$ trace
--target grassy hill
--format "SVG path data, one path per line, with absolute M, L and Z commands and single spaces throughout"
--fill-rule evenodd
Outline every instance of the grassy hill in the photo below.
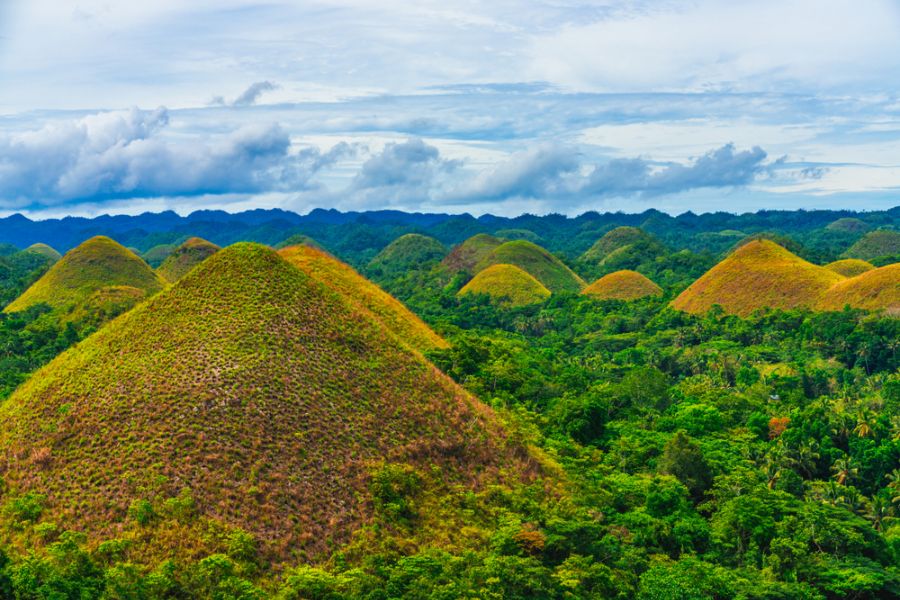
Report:
M 846 305 L 856 308 L 871 310 L 879 310 L 886 309 L 892 312 L 900 313 L 900 263 L 867 271 L 857 276 L 838 282 L 827 291 L 817 305 L 820 310 L 841 310 Z
M 585 288 L 582 293 L 599 299 L 637 300 L 644 297 L 661 295 L 663 291 L 659 286 L 643 275 L 634 271 L 626 270 L 620 270 L 602 277 Z
M 40 493 L 40 522 L 85 532 L 91 541 L 114 538 L 124 555 L 143 563 L 201 557 L 213 552 L 233 552 L 234 538 L 258 549 L 261 560 L 274 564 L 312 559 L 349 540 L 351 533 L 369 521 L 380 502 L 392 502 L 393 494 L 442 485 L 473 489 L 521 477 L 531 460 L 521 446 L 508 441 L 494 414 L 358 307 L 267 248 L 253 244 L 239 244 L 217 253 L 170 288 L 132 310 L 50 363 L 0 406 L 0 455 L 4 456 L 4 502 L 34 502 Z M 449 536 L 459 535 L 462 524 L 443 521 L 448 512 L 425 506 L 408 543 L 439 529 Z M 16 512 L 0 513 L 3 530 L 24 540 L 31 532 L 10 528 Z
M 359 311 L 380 322 L 396 335 L 403 342 L 418 350 L 423 351 L 448 347 L 447 343 L 398 300 L 358 273 L 352 267 L 341 262 L 329 254 L 319 249 L 304 245 L 286 248 L 278 251 L 284 258 L 313 278 L 347 298 Z
M 719 305 L 729 314 L 747 315 L 758 309 L 765 307 L 790 309 L 804 306 L 813 307 L 829 287 L 845 278 L 826 268 L 811 264 L 771 241 L 759 239 L 744 244 L 692 284 L 673 301 L 673 306 L 677 309 L 693 313 L 705 313 L 715 304 Z
M 825 268 L 835 272 L 846 277 L 854 277 L 875 268 L 874 265 L 859 259 L 843 259 L 824 265 Z
M 475 268 L 476 273 L 492 265 L 499 264 L 507 264 L 517 266 L 534 277 L 553 293 L 568 292 L 578 293 L 584 288 L 585 282 L 567 266 L 546 250 L 535 244 L 524 240 L 516 240 L 503 243 L 492 250 L 478 262 Z
M 857 218 L 845 217 L 836 220 L 830 223 L 826 227 L 827 230 L 853 233 L 862 233 L 869 230 L 870 226 L 863 221 Z
M 26 252 L 37 254 L 44 257 L 52 263 L 59 261 L 63 257 L 60 253 L 49 245 L 42 243 L 38 243 L 32 245 L 25 249 Z
M 218 246 L 200 238 L 192 237 L 186 241 L 164 260 L 156 271 L 166 282 L 173 283 L 179 280 L 191 270 L 206 259 L 220 250 Z
M 900 232 L 889 230 L 876 230 L 866 234 L 845 252 L 844 256 L 848 258 L 854 258 L 868 261 L 880 257 L 900 254 Z
M 503 305 L 517 307 L 541 302 L 550 297 L 551 292 L 533 276 L 516 266 L 507 264 L 496 264 L 481 271 L 459 291 L 457 295 L 476 294 L 487 294 L 496 302 Z
M 275 245 L 275 249 L 281 249 L 293 246 L 305 245 L 318 248 L 321 248 L 321 245 L 317 243 L 314 239 L 309 236 L 302 234 L 294 234 Z
M 502 239 L 486 234 L 478 234 L 469 238 L 452 249 L 442 262 L 442 265 L 452 272 L 462 271 L 474 275 L 477 265 L 495 249 L 505 243 Z
M 143 290 L 148 295 L 160 291 L 166 284 L 144 261 L 116 242 L 106 237 L 99 236 L 88 240 L 69 252 L 18 298 L 3 310 L 8 313 L 23 311 L 36 304 L 46 304 L 55 309 L 69 309 L 83 301 L 100 289 L 112 286 L 126 286 Z
M 164 261 L 169 256 L 179 247 L 175 244 L 162 244 L 151 247 L 148 251 L 144 252 L 141 256 L 153 269 L 158 268 Z
M 626 226 L 622 226 L 611 230 L 605 234 L 592 245 L 579 259 L 586 262 L 599 263 L 612 253 L 616 251 L 641 241 L 645 241 L 653 237 L 637 227 Z
M 374 257 L 368 266 L 373 269 L 379 269 L 385 272 L 398 272 L 417 268 L 443 259 L 447 254 L 447 248 L 437 240 L 431 237 L 414 233 L 402 235 L 392 242 Z

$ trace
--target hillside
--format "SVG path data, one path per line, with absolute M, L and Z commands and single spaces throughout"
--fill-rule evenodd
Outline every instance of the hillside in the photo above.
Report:
M 166 282 L 173 283 L 179 280 L 191 270 L 206 259 L 220 250 L 218 246 L 200 238 L 192 237 L 187 240 L 163 261 L 156 271 Z
M 815 305 L 827 289 L 844 278 L 831 270 L 809 263 L 769 240 L 753 240 L 741 246 L 691 285 L 672 302 L 676 309 L 693 313 L 705 313 L 715 304 L 720 305 L 727 313 L 745 316 L 763 307 L 790 309 L 804 306 L 811 307 Z
M 495 264 L 481 271 L 458 292 L 460 296 L 468 294 L 487 294 L 494 301 L 501 305 L 517 307 L 538 303 L 550 298 L 551 292 L 533 276 L 516 266 L 507 264 Z
M 462 271 L 474 275 L 477 265 L 483 261 L 492 251 L 505 243 L 502 239 L 486 234 L 478 234 L 467 239 L 462 243 L 453 248 L 449 254 L 442 260 L 442 265 L 452 272 Z
M 856 308 L 871 310 L 879 310 L 886 309 L 892 312 L 900 312 L 900 263 L 895 264 L 867 271 L 857 276 L 838 282 L 826 292 L 815 308 L 822 310 L 841 310 L 846 305 Z
M 868 261 L 880 257 L 900 254 L 900 232 L 889 230 L 876 230 L 866 234 L 849 248 L 843 255 L 848 258 L 854 258 Z
M 178 247 L 176 244 L 161 244 L 152 247 L 140 256 L 154 269 L 159 267 Z
M 18 298 L 3 310 L 8 313 L 23 311 L 36 304 L 46 304 L 55 309 L 68 309 L 83 301 L 96 291 L 109 286 L 126 286 L 142 290 L 149 295 L 160 291 L 166 284 L 149 267 L 145 262 L 122 246 L 109 238 L 99 236 L 90 239 L 68 253 Z
M 33 253 L 44 257 L 52 263 L 59 261 L 63 257 L 60 253 L 49 245 L 42 243 L 38 243 L 32 245 L 25 249 L 25 252 Z
M 663 291 L 659 286 L 643 275 L 634 271 L 622 270 L 605 275 L 585 288 L 582 293 L 599 299 L 637 300 L 644 297 L 661 295 Z
M 322 250 L 308 246 L 295 246 L 280 250 L 279 253 L 289 262 L 320 282 L 346 298 L 361 312 L 381 323 L 404 343 L 420 351 L 424 351 L 448 347 L 447 343 L 399 301 L 373 283 L 356 272 L 353 268 L 338 260 Z
M 437 240 L 431 237 L 414 233 L 402 235 L 392 242 L 374 257 L 368 266 L 373 269 L 379 269 L 385 272 L 398 272 L 417 268 L 442 259 L 447 255 L 447 248 Z
M 516 266 L 533 276 L 553 293 L 566 292 L 578 293 L 584 288 L 585 282 L 567 266 L 546 250 L 535 244 L 524 240 L 517 240 L 503 243 L 492 250 L 483 258 L 479 261 L 475 268 L 476 273 L 492 265 L 499 264 L 508 264 Z
M 843 259 L 824 265 L 824 268 L 828 269 L 845 277 L 854 277 L 875 268 L 874 265 L 859 259 Z
M 826 226 L 826 229 L 830 231 L 836 231 L 852 233 L 862 233 L 869 230 L 870 228 L 865 222 L 858 218 L 846 217 L 835 220 Z
M 492 413 L 415 352 L 402 345 L 380 324 L 268 248 L 241 243 L 217 253 L 175 285 L 115 321 L 43 368 L 0 407 L 0 452 L 4 457 L 4 483 L 20 499 L 35 491 L 45 496 L 40 520 L 87 533 L 92 540 L 114 537 L 126 541 L 130 556 L 146 561 L 202 556 L 228 548 L 229 532 L 238 528 L 251 536 L 263 559 L 273 562 L 308 560 L 343 542 L 374 514 L 371 476 L 390 460 L 396 470 L 418 469 L 419 486 L 460 485 L 469 489 L 503 481 L 500 470 L 510 468 L 511 477 L 519 478 L 529 460 L 521 448 L 509 443 Z M 451 533 L 446 522 L 434 523 L 423 510 L 423 522 Z
M 651 236 L 639 228 L 630 226 L 622 226 L 611 230 L 605 234 L 592 245 L 580 258 L 582 261 L 598 263 L 617 250 L 621 249 L 641 241 L 646 241 L 653 238 Z

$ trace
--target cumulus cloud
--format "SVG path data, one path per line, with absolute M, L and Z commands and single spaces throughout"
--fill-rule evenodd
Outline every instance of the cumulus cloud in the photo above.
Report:
M 277 124 L 244 126 L 228 133 L 209 136 L 196 134 L 186 139 L 176 139 L 163 135 L 169 123 L 168 110 L 161 108 L 154 111 L 134 110 L 94 114 L 80 119 L 49 124 L 38 130 L 0 136 L 0 204 L 5 208 L 34 207 L 132 197 L 185 196 L 303 190 L 315 186 L 311 180 L 317 172 L 354 153 L 354 146 L 340 143 L 326 153 L 312 147 L 292 154 L 290 135 Z
M 421 199 L 431 197 L 462 164 L 458 161 L 442 158 L 438 149 L 419 138 L 411 138 L 403 142 L 387 144 L 380 153 L 374 155 L 365 161 L 350 185 L 351 192 L 355 193 L 361 203 L 368 204 L 372 201 L 391 204 L 407 201 L 417 197 Z

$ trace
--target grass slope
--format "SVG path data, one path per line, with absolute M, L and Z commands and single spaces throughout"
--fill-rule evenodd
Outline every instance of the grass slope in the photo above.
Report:
M 900 232 L 889 230 L 878 230 L 870 232 L 865 235 L 848 249 L 844 254 L 847 258 L 855 258 L 868 261 L 880 257 L 900 254 Z
M 162 279 L 140 258 L 108 237 L 99 236 L 90 239 L 68 253 L 17 299 L 4 309 L 8 313 L 23 311 L 34 305 L 44 303 L 56 309 L 68 309 L 84 301 L 95 292 L 108 286 L 126 286 L 141 289 L 148 295 L 160 291 L 165 285 Z
M 585 286 L 585 282 L 567 266 L 546 250 L 524 239 L 506 242 L 490 251 L 475 267 L 476 273 L 492 265 L 499 264 L 507 264 L 516 266 L 533 276 L 553 293 L 566 292 L 579 293 Z
M 643 275 L 637 272 L 629 270 L 622 270 L 605 275 L 584 289 L 582 293 L 602 300 L 603 299 L 636 300 L 644 297 L 661 295 L 663 291 L 659 286 Z
M 859 259 L 843 259 L 824 265 L 824 268 L 828 269 L 846 277 L 854 277 L 875 268 L 874 265 Z
M 398 300 L 358 273 L 351 267 L 319 249 L 304 245 L 286 248 L 278 251 L 284 258 L 307 274 L 345 297 L 360 311 L 379 321 L 397 336 L 403 342 L 418 350 L 423 351 L 448 347 L 447 343 Z
M 728 313 L 745 316 L 758 309 L 766 307 L 790 309 L 804 306 L 813 307 L 829 287 L 844 279 L 841 275 L 823 267 L 811 264 L 771 241 L 757 239 L 744 244 L 698 279 L 672 302 L 676 309 L 692 313 L 704 313 L 717 303 Z
M 631 245 L 640 241 L 651 239 L 651 236 L 637 227 L 626 226 L 622 226 L 611 230 L 594 243 L 581 257 L 582 261 L 598 263 L 617 250 Z
M 387 272 L 403 271 L 416 268 L 422 265 L 442 260 L 447 254 L 447 248 L 437 240 L 431 237 L 414 233 L 410 233 L 402 236 L 392 242 L 374 257 L 368 266 L 372 268 L 377 268 Z
M 865 222 L 857 218 L 844 217 L 836 220 L 830 223 L 825 228 L 830 231 L 838 231 L 852 233 L 862 233 L 869 230 L 871 228 Z
M 841 310 L 846 305 L 856 308 L 871 310 L 880 310 L 885 309 L 893 313 L 900 312 L 900 263 L 867 271 L 857 276 L 838 282 L 827 291 L 815 308 L 823 310 Z
M 88 533 L 90 539 L 126 537 L 141 560 L 195 557 L 219 548 L 216 528 L 241 528 L 254 536 L 266 561 L 308 560 L 343 542 L 373 514 L 369 474 L 386 460 L 411 466 L 446 484 L 473 488 L 519 478 L 533 464 L 522 447 L 508 440 L 492 412 L 352 303 L 262 245 L 240 243 L 217 253 L 173 286 L 114 321 L 42 369 L 0 407 L 0 456 L 4 456 L 5 501 L 32 491 L 47 495 L 42 520 Z M 155 502 L 188 495 L 190 512 L 198 514 L 201 525 L 136 526 L 127 509 L 135 499 Z
M 153 268 L 158 268 L 164 261 L 169 256 L 176 250 L 178 246 L 174 244 L 162 244 L 154 246 L 140 256 Z
M 476 294 L 487 294 L 498 304 L 516 307 L 539 303 L 550 297 L 551 292 L 533 276 L 518 267 L 508 264 L 496 264 L 481 271 L 459 291 L 457 295 Z
M 495 249 L 503 244 L 504 240 L 488 234 L 478 234 L 469 238 L 462 243 L 453 248 L 451 252 L 442 260 L 442 265 L 452 272 L 462 271 L 474 275 L 476 271 L 476 266 Z
M 60 253 L 49 245 L 42 243 L 36 243 L 25 249 L 25 252 L 34 253 L 44 257 L 52 263 L 58 262 L 63 257 Z
M 156 271 L 166 282 L 173 283 L 185 276 L 188 272 L 206 259 L 221 249 L 216 245 L 197 237 L 192 237 L 186 241 L 164 260 Z

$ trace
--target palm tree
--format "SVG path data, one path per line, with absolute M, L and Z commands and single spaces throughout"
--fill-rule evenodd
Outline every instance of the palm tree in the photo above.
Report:
M 813 473 L 815 469 L 817 461 L 820 457 L 818 450 L 818 443 L 813 439 L 801 442 L 793 454 L 793 462 L 804 474 L 808 479 L 812 478 Z
M 887 486 L 891 491 L 891 503 L 900 504 L 900 468 L 896 468 L 892 471 L 884 476 L 889 482 Z
M 882 531 L 886 520 L 890 519 L 891 508 L 889 503 L 885 502 L 881 497 L 875 496 L 870 504 L 866 517 L 873 522 L 874 528 L 878 531 Z
M 876 421 L 873 414 L 868 409 L 862 409 L 857 416 L 857 423 L 853 430 L 854 434 L 861 438 L 874 436 Z
M 834 477 L 839 485 L 844 485 L 858 473 L 858 469 L 854 466 L 850 458 L 836 459 L 831 468 L 834 473 Z

